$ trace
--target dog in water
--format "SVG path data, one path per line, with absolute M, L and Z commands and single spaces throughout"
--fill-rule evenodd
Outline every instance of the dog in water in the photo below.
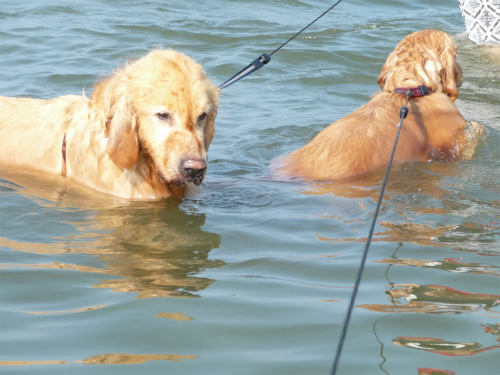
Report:
M 0 97 L 0 166 L 7 170 L 33 170 L 50 174 L 62 175 L 90 188 L 125 198 L 156 198 L 168 196 L 185 196 L 193 185 L 200 185 L 206 173 L 208 163 L 207 152 L 214 133 L 214 125 L 218 104 L 218 90 L 207 78 L 201 66 L 188 57 L 176 51 L 159 49 L 117 71 L 110 77 L 96 84 L 95 90 L 90 97 L 69 95 L 47 100 Z
M 383 91 L 374 95 L 369 102 L 345 117 L 332 124 L 319 133 L 311 142 L 299 149 L 274 161 L 273 168 L 280 174 L 314 180 L 346 180 L 388 165 L 396 136 L 400 110 L 406 103 L 406 93 L 410 91 L 409 112 L 404 121 L 394 158 L 394 165 L 414 161 L 447 160 L 453 161 L 470 157 L 470 138 L 473 133 L 482 132 L 482 126 L 476 123 L 470 128 L 454 104 L 462 79 L 462 71 L 456 60 L 456 45 L 450 36 L 444 32 L 436 30 L 423 30 L 412 34 L 403 39 L 388 57 L 378 78 L 378 83 Z

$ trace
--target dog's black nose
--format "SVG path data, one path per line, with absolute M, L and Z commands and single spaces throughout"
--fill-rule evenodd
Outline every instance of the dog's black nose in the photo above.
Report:
M 194 178 L 199 177 L 204 175 L 205 171 L 207 168 L 207 164 L 205 160 L 195 159 L 187 159 L 189 160 L 184 160 L 182 163 L 182 168 L 187 177 Z

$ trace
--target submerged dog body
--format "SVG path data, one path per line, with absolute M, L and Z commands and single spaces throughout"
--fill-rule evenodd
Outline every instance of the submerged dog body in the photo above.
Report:
M 395 88 L 408 88 L 426 85 L 431 91 L 430 95 L 412 98 L 409 102 L 409 113 L 403 124 L 394 159 L 395 165 L 410 161 L 425 161 L 438 159 L 457 160 L 467 145 L 468 140 L 466 128 L 467 124 L 454 104 L 462 78 L 462 71 L 456 60 L 456 47 L 451 37 L 446 33 L 436 30 L 424 30 L 412 34 L 403 39 L 389 56 L 377 80 L 383 92 L 375 94 L 371 101 L 323 130 L 309 144 L 275 161 L 277 171 L 289 175 L 312 179 L 344 180 L 388 165 L 396 134 L 400 108 L 406 104 L 406 96 L 394 93 Z
M 126 198 L 156 198 L 173 195 L 184 196 L 189 188 L 202 182 L 208 165 L 207 150 L 212 140 L 218 103 L 218 90 L 206 77 L 202 67 L 183 54 L 170 50 L 156 50 L 97 84 L 91 97 L 69 95 L 49 100 L 0 97 L 0 166 L 18 170 L 33 170 L 66 176 L 81 184 L 103 192 Z

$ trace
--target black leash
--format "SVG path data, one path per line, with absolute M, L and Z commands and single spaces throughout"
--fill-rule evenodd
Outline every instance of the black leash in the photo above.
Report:
M 338 0 L 335 4 L 328 9 L 318 17 L 281 45 L 272 52 L 270 54 L 264 53 L 239 72 L 232 77 L 221 85 L 219 87 L 220 91 L 221 90 L 233 84 L 247 76 L 257 70 L 271 61 L 271 56 L 303 32 L 339 4 L 343 0 Z
M 342 350 L 344 343 L 354 304 L 359 287 L 366 260 L 378 215 L 391 168 L 397 145 L 403 121 L 406 117 L 409 111 L 407 106 L 411 96 L 413 96 L 411 91 L 407 90 L 405 93 L 406 97 L 406 104 L 400 109 L 400 121 L 397 125 L 398 129 L 389 163 L 376 208 L 371 226 L 358 273 L 355 283 L 354 288 L 348 308 L 345 320 L 337 349 L 335 358 L 331 374 L 335 375 L 336 373 Z

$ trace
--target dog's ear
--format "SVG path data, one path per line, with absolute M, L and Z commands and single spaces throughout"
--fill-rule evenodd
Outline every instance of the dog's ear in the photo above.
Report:
M 215 120 L 217 113 L 217 108 L 208 115 L 207 120 L 204 131 L 204 146 L 206 151 L 207 151 L 212 141 L 214 135 L 215 129 Z
M 128 169 L 135 165 L 139 158 L 139 145 L 137 129 L 137 117 L 130 105 L 123 96 L 112 108 L 106 124 L 106 130 L 108 137 L 107 152 L 114 164 L 123 169 Z
M 387 78 L 387 74 L 388 66 L 387 68 L 388 63 L 386 62 L 383 67 L 378 77 L 377 82 L 382 90 L 384 90 L 384 88 Z
M 461 66 L 456 62 L 456 58 L 454 54 L 452 55 L 450 54 L 445 57 L 445 68 L 443 80 L 443 86 L 444 90 L 452 101 L 455 101 L 458 96 L 458 87 L 460 87 L 462 83 L 462 78 L 463 76 Z
M 450 36 L 446 35 L 443 41 L 444 45 L 442 50 L 440 54 L 442 62 L 444 66 L 444 70 L 442 76 L 442 83 L 444 92 L 448 94 L 449 98 L 453 101 L 458 97 L 458 87 L 460 87 L 462 83 L 462 70 L 460 66 L 456 60 L 456 50 L 457 48 L 453 40 Z
M 382 90 L 390 91 L 397 87 L 396 84 L 396 77 L 405 72 L 405 67 L 402 65 L 398 65 L 398 55 L 394 51 L 389 55 L 384 64 L 378 77 L 377 82 Z
M 93 121 L 99 121 L 105 129 L 107 140 L 106 152 L 115 165 L 123 169 L 128 169 L 135 165 L 139 157 L 139 143 L 137 129 L 137 117 L 131 103 L 127 98 L 126 90 L 124 86 L 125 82 L 117 76 L 113 76 L 97 85 L 94 93 L 91 98 L 90 108 Z

